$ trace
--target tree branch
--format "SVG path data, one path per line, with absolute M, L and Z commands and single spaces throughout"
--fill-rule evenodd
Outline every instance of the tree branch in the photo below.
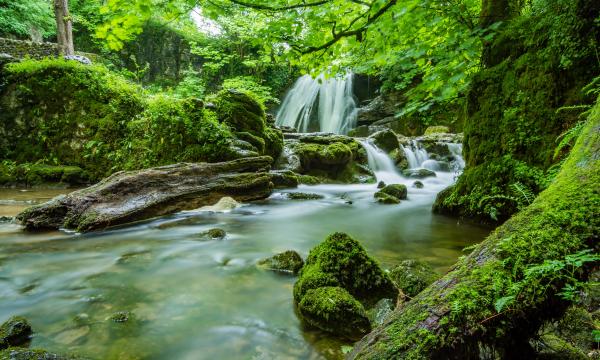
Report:
M 284 6 L 272 6 L 260 4 L 256 4 L 240 0 L 228 0 L 232 3 L 242 6 L 250 8 L 259 10 L 274 11 L 274 12 L 279 11 L 283 11 L 301 8 L 304 8 L 318 6 L 325 4 L 332 0 L 322 0 L 308 3 L 304 2 L 302 3 Z

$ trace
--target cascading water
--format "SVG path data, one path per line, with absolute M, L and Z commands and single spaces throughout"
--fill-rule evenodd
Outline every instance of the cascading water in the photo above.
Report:
M 361 140 L 360 142 L 367 152 L 368 164 L 371 169 L 374 173 L 377 180 L 387 183 L 394 183 L 399 181 L 401 177 L 392 159 L 383 151 L 378 148 L 367 140 Z
M 424 167 L 421 165 L 429 159 L 429 158 L 426 150 L 420 146 L 417 142 L 413 140 L 409 145 L 405 146 L 401 145 L 402 149 L 404 152 L 408 162 L 410 170 L 415 168 Z M 430 170 L 436 170 L 435 168 Z
M 454 157 L 455 164 L 455 168 L 456 170 L 460 170 L 464 169 L 465 165 L 465 161 L 463 157 L 462 156 L 462 144 L 458 143 L 448 143 L 447 145 L 449 150 Z
M 300 77 L 286 96 L 276 116 L 276 124 L 280 126 L 287 126 L 295 128 L 300 132 L 317 131 L 339 134 L 345 134 L 355 126 L 357 106 L 353 93 L 353 74 L 348 74 L 342 77 L 327 78 L 322 74 L 315 79 L 308 75 Z

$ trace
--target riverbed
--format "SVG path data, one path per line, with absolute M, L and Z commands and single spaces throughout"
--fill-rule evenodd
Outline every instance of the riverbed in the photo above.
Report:
M 61 353 L 74 353 L 96 359 L 306 359 L 339 358 L 348 344 L 319 332 L 303 328 L 293 312 L 292 289 L 295 278 L 259 269 L 255 265 L 258 260 L 288 249 L 297 250 L 303 257 L 329 234 L 335 231 L 346 232 L 359 239 L 368 252 L 378 260 L 384 268 L 391 268 L 403 259 L 419 259 L 427 262 L 440 272 L 446 271 L 463 253 L 462 249 L 483 239 L 490 230 L 431 213 L 431 206 L 437 193 L 453 181 L 458 173 L 437 171 L 437 177 L 423 180 L 424 189 L 413 188 L 414 181 L 397 175 L 377 174 L 389 181 L 406 183 L 409 197 L 398 205 L 383 205 L 374 201 L 375 184 L 301 186 L 297 189 L 277 191 L 268 199 L 243 206 L 228 212 L 189 211 L 106 231 L 82 234 L 59 231 L 44 233 L 25 233 L 16 224 L 0 223 L 0 322 L 13 315 L 22 315 L 31 320 L 35 333 L 31 346 Z M 1 193 L 0 211 L 10 215 L 6 206 L 28 205 L 56 195 L 58 190 L 27 192 L 14 191 Z M 288 200 L 284 193 L 291 191 L 315 193 L 325 197 L 317 200 Z M 199 234 L 216 226 L 228 232 L 225 239 L 207 241 Z M 117 322 L 113 317 L 118 312 L 129 321 Z M 176 226 L 164 225 L 183 218 L 187 221 Z

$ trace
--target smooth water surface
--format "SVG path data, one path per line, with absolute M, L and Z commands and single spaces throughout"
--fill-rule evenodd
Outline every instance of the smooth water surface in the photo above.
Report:
M 409 184 L 409 199 L 398 205 L 380 205 L 372 199 L 377 185 L 330 185 L 304 186 L 291 190 L 323 194 L 325 199 L 304 201 L 287 199 L 280 191 L 264 201 L 246 205 L 227 213 L 185 212 L 110 231 L 82 235 L 59 232 L 28 234 L 12 224 L 0 224 L 0 323 L 12 315 L 22 315 L 30 319 L 36 333 L 31 346 L 64 353 L 71 352 L 97 359 L 314 359 L 340 357 L 340 344 L 315 331 L 304 331 L 294 313 L 292 299 L 294 278 L 258 269 L 255 265 L 257 260 L 288 249 L 296 250 L 306 257 L 309 250 L 334 231 L 343 231 L 355 236 L 386 269 L 405 259 L 417 258 L 428 262 L 439 271 L 444 271 L 463 254 L 461 249 L 483 239 L 489 230 L 431 214 L 430 208 L 436 193 L 453 181 L 455 174 L 438 172 L 438 177 L 423 180 L 424 189 L 411 188 L 413 181 L 388 173 L 386 179 Z M 226 230 L 228 235 L 224 240 L 204 241 L 199 234 L 215 226 Z M 110 320 L 111 315 L 120 311 L 129 311 L 129 321 L 121 323 Z M 171 223 L 187 218 L 183 225 Z

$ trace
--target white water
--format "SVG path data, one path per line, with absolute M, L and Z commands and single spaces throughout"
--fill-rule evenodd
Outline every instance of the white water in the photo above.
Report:
M 382 181 L 386 183 L 398 183 L 403 181 L 406 179 L 400 175 L 392 159 L 383 151 L 378 148 L 367 140 L 362 140 L 360 141 L 366 151 L 368 159 L 368 165 L 374 173 L 377 181 Z
M 400 145 L 405 154 L 407 158 L 409 165 L 409 169 L 414 169 L 423 167 L 428 168 L 422 165 L 429 159 L 429 157 L 425 149 L 420 146 L 414 139 L 410 144 L 411 145 L 406 146 Z M 436 170 L 438 169 L 430 168 L 430 170 Z
M 309 75 L 301 76 L 286 96 L 276 116 L 276 124 L 280 126 L 287 126 L 295 128 L 298 132 L 309 132 L 309 130 L 339 134 L 345 134 L 355 126 L 357 106 L 353 93 L 353 74 L 348 74 L 343 77 L 326 78 L 322 73 L 315 80 Z M 319 128 L 314 128 L 316 124 Z
M 462 144 L 458 143 L 448 143 L 447 145 L 449 150 L 455 158 L 456 170 L 460 170 L 464 169 L 465 165 L 465 162 L 463 157 L 462 156 Z

